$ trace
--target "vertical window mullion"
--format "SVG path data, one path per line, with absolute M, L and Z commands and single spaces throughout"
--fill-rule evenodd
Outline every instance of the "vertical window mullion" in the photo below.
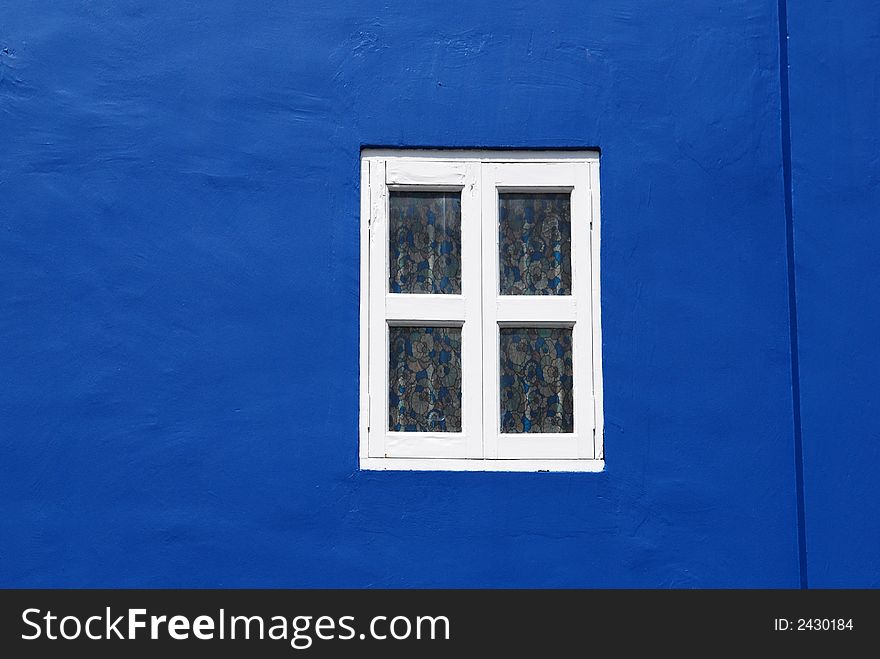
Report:
M 590 226 L 593 218 L 590 188 L 590 164 L 584 164 L 574 169 L 575 186 L 572 192 L 572 243 L 573 275 L 577 280 L 575 294 L 578 304 L 575 331 L 575 386 L 579 404 L 580 419 L 578 423 L 578 458 L 593 458 L 595 454 L 594 438 L 595 418 L 593 367 L 594 340 L 592 318 L 592 260 Z
M 482 239 L 481 214 L 481 199 L 482 189 L 479 163 L 469 162 L 466 166 L 466 180 L 462 192 L 462 257 L 463 293 L 465 300 L 465 326 L 463 335 L 465 356 L 464 387 L 464 399 L 466 422 L 466 458 L 483 458 L 483 416 L 482 401 L 483 377 L 482 373 L 483 351 L 481 307 L 482 291 L 481 249 Z
M 370 162 L 370 183 L 369 252 L 370 256 L 369 281 L 369 380 L 369 414 L 368 453 L 370 457 L 385 457 L 385 443 L 387 420 L 387 371 L 388 367 L 387 344 L 388 340 L 385 316 L 385 290 L 387 279 L 388 240 L 387 219 L 387 196 L 385 178 L 385 160 L 376 159 Z
M 590 319 L 592 343 L 591 362 L 593 417 L 593 459 L 604 459 L 603 381 L 602 356 L 599 264 L 600 260 L 600 203 L 598 162 L 591 162 L 587 165 L 589 169 L 590 235 L 590 302 L 591 312 Z
M 482 163 L 480 168 L 481 172 L 481 245 L 482 295 L 481 332 L 483 348 L 482 373 L 483 443 L 484 457 L 492 460 L 498 457 L 498 438 L 500 427 L 499 415 L 498 338 L 497 321 L 498 271 L 498 235 L 496 219 L 497 191 L 495 183 L 496 165 L 492 163 Z

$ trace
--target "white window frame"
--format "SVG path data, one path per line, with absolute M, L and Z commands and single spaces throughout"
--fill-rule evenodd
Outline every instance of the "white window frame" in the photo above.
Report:
M 604 468 L 599 270 L 599 154 L 594 151 L 444 151 L 369 149 L 361 153 L 360 453 L 361 470 L 600 471 Z M 571 327 L 573 332 L 574 380 L 574 433 L 500 433 L 499 327 Z M 393 326 L 454 326 L 462 328 L 462 431 L 454 433 L 394 432 L 388 430 L 388 327 Z M 391 190 L 461 190 L 462 264 L 462 295 L 389 294 L 388 194 Z M 569 296 L 503 296 L 499 294 L 498 193 L 508 192 L 571 192 L 572 236 L 572 290 Z

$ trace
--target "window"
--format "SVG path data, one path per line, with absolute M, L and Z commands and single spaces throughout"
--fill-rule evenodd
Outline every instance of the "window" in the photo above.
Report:
M 363 151 L 361 166 L 361 358 L 360 463 L 362 469 L 544 471 L 600 471 L 603 467 L 601 348 L 599 313 L 599 197 L 597 152 L 460 152 L 402 151 Z

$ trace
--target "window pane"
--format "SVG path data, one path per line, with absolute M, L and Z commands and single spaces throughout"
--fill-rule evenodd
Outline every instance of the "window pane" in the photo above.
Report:
M 422 431 L 461 432 L 462 395 L 461 354 L 461 328 L 439 327 L 390 327 L 389 390 L 389 429 L 393 431 L 417 432 Z
M 391 191 L 389 200 L 390 224 L 390 271 L 389 292 L 394 293 L 461 294 L 461 196 L 459 192 L 425 192 Z
M 573 432 L 572 357 L 572 330 L 568 328 L 500 328 L 500 341 L 501 433 L 508 433 L 569 433 Z
M 504 295 L 571 295 L 571 228 L 570 193 L 500 193 L 499 201 L 500 293 Z

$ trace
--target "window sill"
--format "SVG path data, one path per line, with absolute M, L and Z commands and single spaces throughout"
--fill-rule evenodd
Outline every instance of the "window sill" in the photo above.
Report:
M 360 469 L 368 471 L 452 471 L 517 472 L 603 472 L 605 463 L 602 459 L 480 459 L 420 458 L 370 458 L 360 457 Z

